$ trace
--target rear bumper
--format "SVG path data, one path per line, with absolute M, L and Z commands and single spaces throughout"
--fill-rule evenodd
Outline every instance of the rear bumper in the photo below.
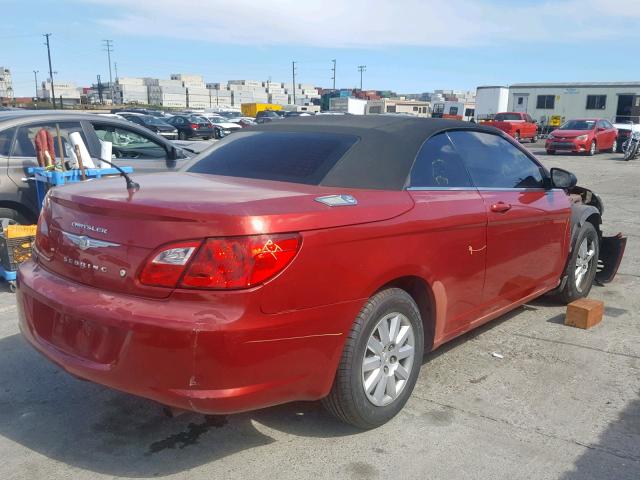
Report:
M 298 400 L 313 400 L 321 398 L 329 392 L 341 353 L 346 332 L 339 331 L 338 325 L 357 315 L 364 301 L 355 301 L 273 315 L 264 314 L 252 305 L 259 291 L 241 292 L 174 292 L 168 299 L 156 300 L 106 292 L 56 276 L 30 260 L 19 269 L 17 298 L 21 333 L 43 355 L 73 375 L 173 407 L 213 414 L 235 413 Z M 344 319 L 333 325 L 331 319 Z

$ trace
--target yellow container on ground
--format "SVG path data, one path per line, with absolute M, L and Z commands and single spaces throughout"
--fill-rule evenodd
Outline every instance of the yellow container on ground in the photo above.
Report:
M 272 110 L 277 111 L 282 110 L 282 106 L 277 104 L 263 103 L 246 103 L 241 105 L 241 111 L 243 116 L 252 117 L 256 117 L 257 113 L 261 111 L 268 110 Z

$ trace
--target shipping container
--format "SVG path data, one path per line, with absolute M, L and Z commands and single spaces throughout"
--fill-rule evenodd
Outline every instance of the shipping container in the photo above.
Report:
M 283 109 L 281 105 L 266 103 L 243 103 L 241 106 L 242 115 L 250 117 L 255 117 L 259 111 L 270 110 L 278 111 Z

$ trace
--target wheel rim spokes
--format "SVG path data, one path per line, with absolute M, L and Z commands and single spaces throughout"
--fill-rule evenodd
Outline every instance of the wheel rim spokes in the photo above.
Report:
M 409 379 L 414 360 L 415 340 L 413 329 L 407 317 L 399 313 L 392 313 L 383 317 L 372 331 L 363 357 L 361 371 L 363 388 L 369 401 L 377 406 L 384 406 L 390 404 L 400 395 Z
M 575 267 L 575 281 L 576 289 L 580 292 L 582 292 L 585 286 L 584 284 L 593 261 L 595 254 L 595 248 L 593 240 L 586 238 L 584 238 L 579 247 Z

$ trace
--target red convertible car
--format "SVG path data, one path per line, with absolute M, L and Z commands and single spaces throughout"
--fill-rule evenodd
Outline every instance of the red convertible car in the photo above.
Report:
M 22 334 L 42 354 L 74 375 L 180 409 L 220 414 L 244 411 L 297 400 L 321 400 L 336 417 L 362 428 L 373 428 L 391 419 L 404 405 L 415 386 L 424 353 L 549 291 L 568 301 L 587 295 L 597 274 L 602 281 L 613 279 L 624 250 L 624 237 L 601 237 L 602 202 L 593 192 L 575 186 L 575 176 L 561 169 L 546 170 L 528 151 L 497 129 L 457 121 L 383 116 L 309 117 L 270 123 L 232 135 L 193 159 L 181 173 L 139 175 L 139 190 L 118 178 L 55 188 L 47 195 L 39 221 L 34 258 L 20 267 L 17 291 Z

